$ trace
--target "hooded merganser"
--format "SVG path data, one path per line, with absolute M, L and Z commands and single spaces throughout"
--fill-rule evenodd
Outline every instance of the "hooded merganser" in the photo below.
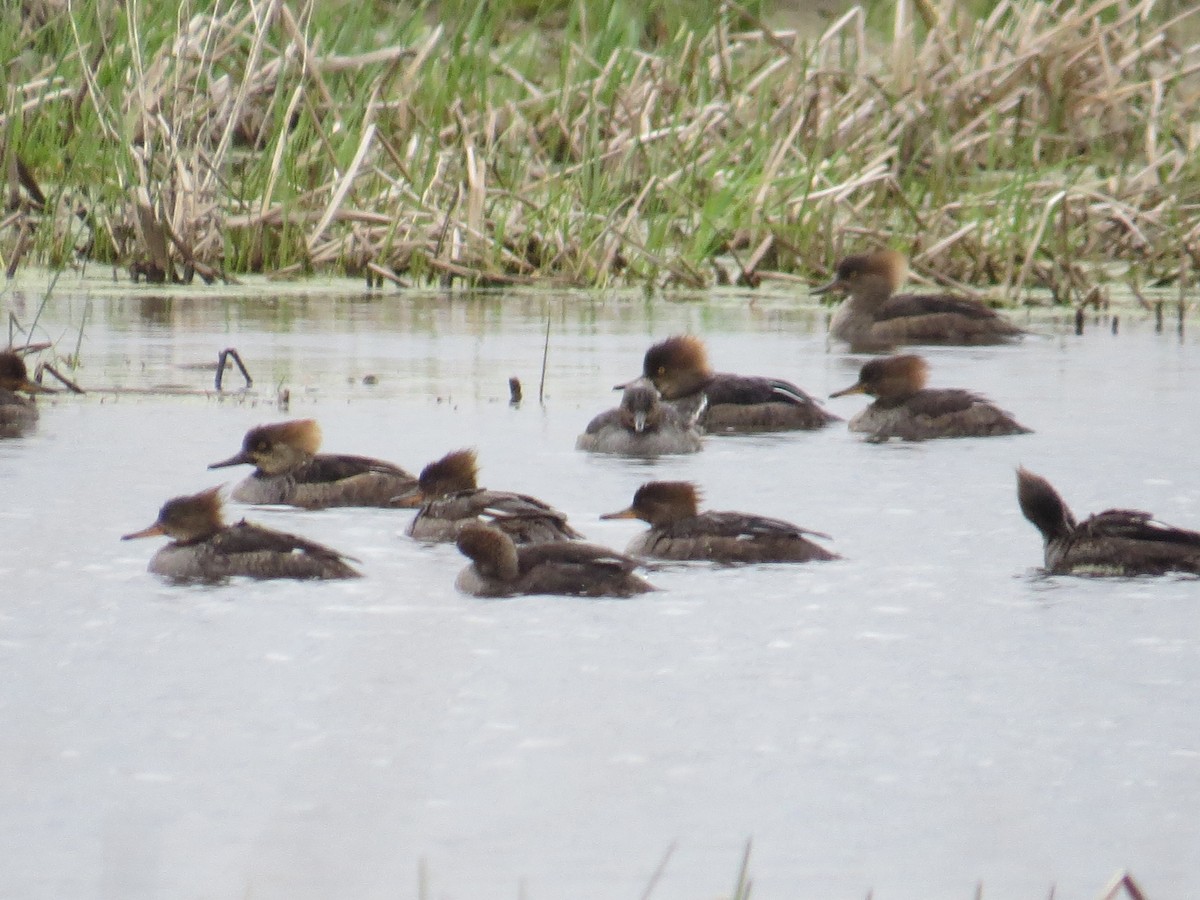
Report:
M 928 365 L 922 357 L 915 355 L 897 355 L 870 361 L 861 368 L 859 379 L 854 385 L 830 395 L 836 397 L 859 393 L 876 397 L 875 401 L 851 419 L 848 426 L 851 431 L 868 433 L 871 441 L 884 441 L 893 437 L 914 441 L 943 438 L 1021 434 L 1032 431 L 1018 423 L 1007 413 L 976 394 L 962 389 L 925 389 Z
M 0 354 L 0 437 L 18 437 L 35 427 L 39 415 L 36 405 L 30 400 L 20 396 L 18 391 L 30 394 L 45 393 L 54 393 L 54 391 L 30 380 L 25 363 L 17 353 L 3 350 Z
M 576 449 L 594 452 L 639 457 L 656 457 L 660 455 L 692 453 L 703 449 L 702 437 L 696 426 L 696 415 L 686 416 L 676 409 L 661 402 L 657 390 L 649 379 L 639 378 L 625 386 L 620 406 L 602 413 L 592 419 L 577 440 Z M 704 411 L 702 407 L 694 412 L 698 415 Z
M 1039 529 L 1044 539 L 1045 569 L 1050 574 L 1107 575 L 1123 576 L 1164 574 L 1170 572 L 1200 574 L 1200 533 L 1157 522 L 1150 513 L 1132 510 L 1112 509 L 1098 513 L 1078 524 L 1063 500 L 1047 480 L 1020 467 L 1017 473 L 1019 503 L 1024 516 Z
M 752 432 L 817 429 L 840 419 L 827 411 L 813 398 L 794 384 L 782 380 L 713 372 L 709 367 L 706 350 L 702 341 L 693 335 L 673 336 L 652 346 L 644 356 L 643 377 L 654 384 L 663 400 L 675 405 L 688 416 L 698 409 L 699 422 L 707 432 Z
M 248 463 L 257 467 L 253 473 L 233 488 L 232 500 L 250 504 L 283 504 L 312 509 L 343 506 L 387 507 L 396 505 L 391 500 L 416 491 L 416 478 L 403 469 L 385 461 L 359 456 L 317 453 L 321 443 L 321 431 L 315 419 L 302 419 L 260 426 L 247 431 L 240 452 L 228 459 L 210 465 L 209 470 Z
M 456 588 L 462 592 L 482 597 L 502 597 L 520 594 L 549 594 L 594 597 L 608 596 L 625 597 L 653 590 L 653 586 L 633 572 L 639 561 L 601 546 L 578 542 L 557 542 L 517 547 L 507 533 L 497 528 L 477 522 L 469 522 L 460 527 L 456 540 L 457 548 L 473 562 L 456 577 Z
M 577 539 L 583 536 L 568 524 L 566 515 L 535 498 L 523 494 L 485 489 L 477 487 L 477 464 L 475 450 L 466 449 L 452 452 L 425 467 L 419 475 L 417 492 L 399 500 L 397 505 L 421 507 L 406 531 L 408 535 L 422 541 L 448 542 L 456 539 L 459 530 L 465 523 L 482 521 L 500 528 L 518 544 L 536 544 Z
M 691 482 L 649 482 L 638 489 L 629 508 L 619 512 L 602 515 L 602 519 L 640 519 L 650 524 L 650 530 L 634 539 L 625 551 L 631 555 L 674 560 L 709 560 L 725 563 L 799 562 L 838 559 L 837 555 L 809 540 L 807 535 L 829 539 L 827 535 L 798 527 L 786 521 L 738 512 L 698 512 L 698 491 Z
M 162 535 L 172 538 L 172 542 L 158 550 L 147 567 L 151 573 L 178 580 L 193 581 L 217 581 L 232 576 L 258 578 L 335 579 L 359 577 L 359 573 L 349 566 L 344 555 L 328 547 L 290 534 L 269 529 L 243 521 L 233 525 L 224 524 L 219 488 L 212 488 L 197 494 L 173 498 L 163 505 L 154 524 L 140 531 L 122 536 L 123 540 Z
M 849 256 L 839 262 L 834 280 L 811 291 L 815 294 L 837 291 L 847 295 L 830 321 L 830 335 L 846 342 L 855 350 L 887 350 L 898 344 L 923 343 L 975 345 L 1001 343 L 1026 333 L 980 301 L 948 294 L 923 295 L 895 293 L 907 277 L 908 265 L 904 257 L 895 251 L 885 250 L 872 253 Z

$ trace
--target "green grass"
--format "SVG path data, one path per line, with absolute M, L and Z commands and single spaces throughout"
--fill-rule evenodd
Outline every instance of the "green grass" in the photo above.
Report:
M 911 253 L 917 273 L 974 284 L 998 283 L 1010 297 L 1026 286 L 1052 285 L 1064 301 L 1077 299 L 1077 268 L 1148 282 L 1177 278 L 1200 203 L 1200 160 L 1190 110 L 1200 52 L 1187 41 L 1195 23 L 1169 21 L 1162 7 L 1126 0 L 921 5 L 872 3 L 868 14 L 823 34 L 765 33 L 760 3 L 459 1 L 431 5 L 282 3 L 275 19 L 255 22 L 243 4 L 198 0 L 174 10 L 160 4 L 81 0 L 71 5 L 42 0 L 48 14 L 0 21 L 0 51 L 12 61 L 0 135 L 49 198 L 45 211 L 25 206 L 0 229 L 3 260 L 63 267 L 78 260 L 82 219 L 90 226 L 89 258 L 164 275 L 381 271 L 401 280 L 700 287 L 728 279 L 819 277 L 844 253 L 886 244 Z

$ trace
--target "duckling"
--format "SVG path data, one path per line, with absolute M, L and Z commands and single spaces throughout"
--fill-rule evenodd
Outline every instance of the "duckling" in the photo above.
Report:
M 422 541 L 447 542 L 456 540 L 459 529 L 468 522 L 484 521 L 502 530 L 518 544 L 536 544 L 582 538 L 581 534 L 568 524 L 566 515 L 535 498 L 521 494 L 477 487 L 477 463 L 475 450 L 465 449 L 452 452 L 425 467 L 420 474 L 416 493 L 398 499 L 399 505 L 421 507 L 406 531 L 408 535 Z
M 708 560 L 724 563 L 802 562 L 841 558 L 810 540 L 809 536 L 829 539 L 828 535 L 804 529 L 782 520 L 738 512 L 699 512 L 699 492 L 693 483 L 657 481 L 644 484 L 636 491 L 631 506 L 622 511 L 601 515 L 602 519 L 640 519 L 651 525 L 650 530 L 635 538 L 625 551 L 631 555 L 673 560 Z
M 209 469 L 245 464 L 255 465 L 255 471 L 232 489 L 232 500 L 249 504 L 282 504 L 311 509 L 352 506 L 367 507 L 394 507 L 393 499 L 416 492 L 416 477 L 392 463 L 366 457 L 336 454 L 318 454 L 322 433 L 315 419 L 301 419 L 259 426 L 246 432 L 241 451 L 228 459 L 210 465 Z
M 840 419 L 827 411 L 813 398 L 794 384 L 782 380 L 714 372 L 710 369 L 704 344 L 699 338 L 689 335 L 673 336 L 654 345 L 645 353 L 642 377 L 652 382 L 664 400 L 677 406 L 686 415 L 696 413 L 703 428 L 710 433 L 731 432 L 757 432 L 818 429 Z
M 703 407 L 695 411 L 696 415 L 686 416 L 675 409 L 660 402 L 658 391 L 648 379 L 639 378 L 625 386 L 620 406 L 595 416 L 577 440 L 576 449 L 592 452 L 638 457 L 656 457 L 661 455 L 693 453 L 702 449 L 702 439 L 695 423 L 696 416 L 703 411 Z
M 212 488 L 197 494 L 172 498 L 163 505 L 155 522 L 147 528 L 123 536 L 122 541 L 165 534 L 173 541 L 158 550 L 151 559 L 148 568 L 151 573 L 180 581 L 218 581 L 234 575 L 260 579 L 288 578 L 301 579 L 338 579 L 359 577 L 359 573 L 349 566 L 344 555 L 326 546 L 293 535 L 241 521 L 233 525 L 224 524 L 219 488 Z
M 549 594 L 592 597 L 626 597 L 653 590 L 653 586 L 634 573 L 639 561 L 597 545 L 578 542 L 556 542 L 517 547 L 506 533 L 495 527 L 472 521 L 461 525 L 456 538 L 457 549 L 473 561 L 457 577 L 456 586 L 461 592 L 482 597 L 505 597 L 520 594 Z
M 1017 468 L 1018 500 L 1023 514 L 1043 535 L 1045 570 L 1051 574 L 1112 576 L 1159 575 L 1171 572 L 1200 574 L 1200 533 L 1175 527 L 1156 521 L 1150 513 L 1132 510 L 1110 509 L 1094 515 L 1078 524 L 1064 501 L 1047 480 L 1023 468 Z
M 25 363 L 18 354 L 10 350 L 0 352 L 0 438 L 21 436 L 36 426 L 39 416 L 38 410 L 33 401 L 20 396 L 19 391 L 30 394 L 51 393 L 55 391 L 30 380 Z
M 840 292 L 847 295 L 830 322 L 830 336 L 850 344 L 855 352 L 887 350 L 899 344 L 949 344 L 972 345 L 1003 343 L 1027 333 L 978 300 L 948 294 L 920 295 L 895 293 L 907 278 L 908 264 L 902 255 L 891 249 L 867 254 L 849 256 L 839 262 L 834 279 L 825 285 L 812 289 L 812 293 Z
M 869 441 L 880 442 L 894 437 L 912 441 L 940 438 L 991 436 L 1031 433 L 1029 429 L 1019 424 L 1007 413 L 976 394 L 962 389 L 925 389 L 929 366 L 921 356 L 907 354 L 872 360 L 861 367 L 859 379 L 854 385 L 831 394 L 835 398 L 860 392 L 875 397 L 876 401 L 852 418 L 848 426 L 851 431 L 870 434 Z

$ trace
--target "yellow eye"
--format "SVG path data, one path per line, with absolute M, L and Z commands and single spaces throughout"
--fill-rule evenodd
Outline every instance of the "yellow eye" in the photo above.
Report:
M 666 371 L 665 366 L 659 366 L 656 374 L 660 375 L 664 375 Z

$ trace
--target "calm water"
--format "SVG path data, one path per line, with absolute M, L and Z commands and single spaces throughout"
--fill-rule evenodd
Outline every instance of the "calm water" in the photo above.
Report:
M 714 898 L 730 893 L 748 839 L 756 898 L 971 898 L 979 881 L 987 897 L 1097 897 L 1113 872 L 1127 867 L 1155 899 L 1200 897 L 1200 728 L 1200 588 L 1195 581 L 1038 579 L 1041 539 L 1016 508 L 1013 468 L 1019 463 L 1049 477 L 1079 514 L 1125 504 L 1199 530 L 1200 344 L 1130 321 L 1077 338 L 1044 324 L 1047 335 L 1010 348 L 929 350 L 933 384 L 982 390 L 1038 433 L 1025 437 L 871 446 L 838 427 L 820 433 L 710 439 L 703 454 L 651 464 L 576 454 L 573 440 L 592 414 L 617 402 L 610 386 L 635 374 L 651 340 L 688 329 L 705 336 L 716 368 L 789 377 L 820 396 L 851 383 L 863 358 L 825 350 L 824 315 L 780 299 L 721 296 L 678 304 L 625 296 L 295 296 L 239 303 L 215 298 L 69 297 L 62 290 L 40 319 L 39 334 L 70 350 L 86 314 L 79 381 L 90 387 L 209 386 L 213 374 L 192 367 L 235 345 L 255 375 L 257 394 L 225 397 L 96 393 L 46 402 L 36 435 L 0 443 L 0 896 L 28 898 L 397 898 L 457 898 L 639 898 L 670 851 L 652 898 Z M 359 558 L 367 577 L 354 583 L 277 583 L 177 588 L 145 573 L 158 541 L 119 542 L 118 535 L 150 524 L 164 499 L 242 475 L 204 467 L 235 452 L 247 427 L 285 417 L 274 405 L 278 387 L 290 389 L 290 417 L 318 416 L 328 450 L 378 455 L 415 468 L 455 447 L 477 446 L 485 485 L 534 493 L 562 507 L 591 539 L 622 547 L 643 525 L 598 521 L 652 477 L 700 482 L 710 507 L 773 514 L 831 534 L 844 562 L 728 569 L 680 565 L 651 574 L 661 592 L 626 601 L 465 598 L 451 586 L 464 561 L 451 546 L 421 547 L 402 537 L 407 511 L 235 509 L 230 513 L 322 540 Z M 547 311 L 552 324 L 544 406 L 536 402 Z M 7 293 L 2 303 L 28 324 L 38 298 Z M 527 403 L 509 408 L 507 378 L 523 380 Z M 864 401 L 848 397 L 829 404 L 848 418 Z

